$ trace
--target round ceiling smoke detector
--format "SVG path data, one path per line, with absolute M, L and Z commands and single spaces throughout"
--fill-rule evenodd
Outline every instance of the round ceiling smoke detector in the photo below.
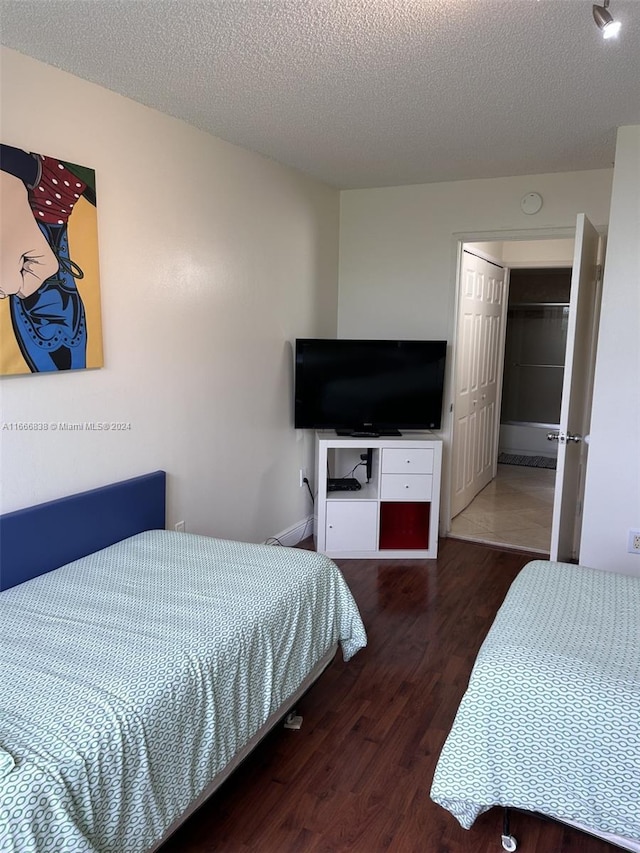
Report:
M 523 212 L 528 215 L 536 214 L 541 208 L 543 204 L 543 200 L 540 194 L 535 192 L 529 192 L 521 199 L 521 203 L 520 205 Z

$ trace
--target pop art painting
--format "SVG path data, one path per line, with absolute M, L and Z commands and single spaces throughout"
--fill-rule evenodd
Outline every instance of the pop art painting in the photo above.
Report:
M 103 361 L 95 177 L 95 170 L 56 158 L 1 144 L 0 151 L 0 369 L 1 375 L 62 371 L 102 367 Z

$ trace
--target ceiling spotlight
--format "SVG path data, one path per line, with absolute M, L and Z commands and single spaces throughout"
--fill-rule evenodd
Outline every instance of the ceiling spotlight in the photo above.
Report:
M 610 0 L 603 0 L 603 6 L 593 5 L 593 16 L 596 23 L 602 31 L 603 38 L 609 39 L 617 36 L 621 27 L 621 23 L 614 20 L 611 14 L 608 10 Z

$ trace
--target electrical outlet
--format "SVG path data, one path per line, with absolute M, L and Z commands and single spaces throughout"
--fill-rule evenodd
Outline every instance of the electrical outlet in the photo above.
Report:
M 640 555 L 640 530 L 633 530 L 633 529 L 629 531 L 628 542 L 628 553 L 636 554 Z
M 186 521 L 182 520 L 176 523 L 174 528 L 176 532 L 185 532 L 185 522 Z
M 300 467 L 299 472 L 299 485 L 301 488 L 305 485 L 304 480 L 308 478 L 307 475 L 306 469 Z

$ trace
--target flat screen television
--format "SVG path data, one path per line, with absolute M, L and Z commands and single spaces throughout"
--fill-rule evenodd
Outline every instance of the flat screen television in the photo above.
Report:
M 339 435 L 394 435 L 402 430 L 441 429 L 447 341 L 412 340 L 296 339 L 295 351 L 294 423 L 296 428 L 335 429 Z

